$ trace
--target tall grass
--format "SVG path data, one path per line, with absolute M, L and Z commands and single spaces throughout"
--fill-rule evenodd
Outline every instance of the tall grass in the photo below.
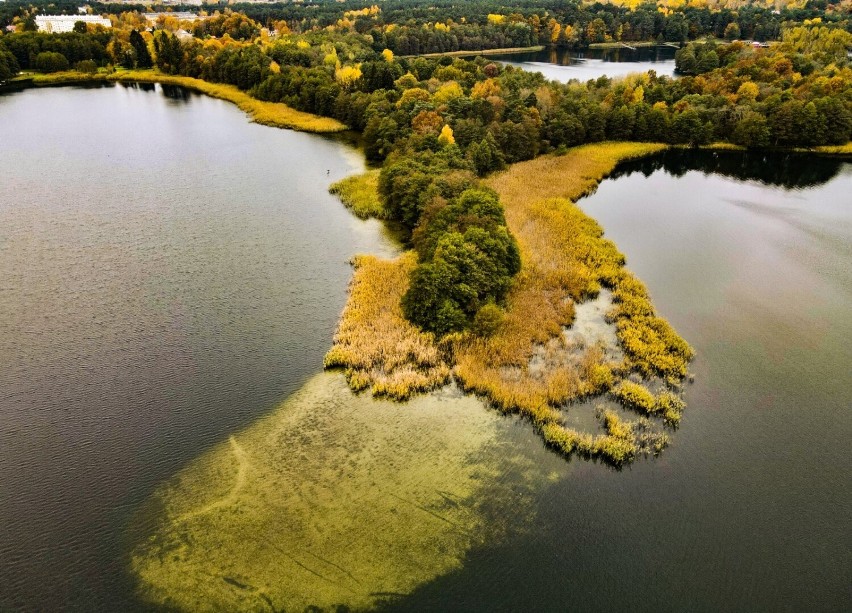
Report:
M 446 336 L 439 347 L 433 335 L 422 333 L 403 318 L 399 303 L 417 259 L 413 251 L 392 262 L 366 257 L 358 258 L 350 295 L 332 348 L 326 358 L 326 367 L 344 367 L 351 387 L 399 399 L 446 382 L 451 368 L 464 389 L 488 398 L 495 407 L 508 412 L 519 412 L 530 419 L 549 446 L 567 455 L 578 454 L 620 465 L 631 461 L 640 453 L 658 453 L 668 441 L 645 417 L 636 422 L 623 421 L 612 411 L 602 415 L 604 435 L 580 432 L 564 427 L 560 407 L 569 401 L 614 390 L 611 397 L 640 412 L 676 422 L 684 405 L 671 391 L 642 398 L 643 403 L 632 403 L 623 378 L 631 372 L 677 379 L 684 377 L 691 349 L 654 310 L 645 287 L 624 268 L 625 259 L 612 242 L 604 238 L 602 228 L 572 202 L 593 190 L 619 161 L 661 151 L 663 145 L 606 143 L 578 148 L 563 156 L 550 156 L 519 164 L 487 181 L 500 195 L 509 228 L 518 241 L 523 266 L 508 295 L 505 314 L 489 335 L 461 334 Z M 596 295 L 603 285 L 613 290 L 614 307 L 607 317 L 614 323 L 626 359 L 613 363 L 601 346 L 576 346 L 567 341 L 562 331 L 574 321 L 574 304 Z M 369 174 L 340 181 L 331 189 L 354 208 L 371 211 L 375 202 L 375 179 Z
M 645 376 L 661 375 L 672 382 L 684 378 L 692 350 L 667 323 L 656 315 L 645 287 L 624 268 L 624 258 L 595 221 L 583 213 L 572 201 L 589 193 L 623 160 L 649 155 L 664 149 L 664 145 L 632 143 L 604 143 L 579 147 L 562 156 L 547 156 L 518 164 L 488 180 L 504 204 L 508 226 L 519 242 L 523 267 L 507 299 L 507 311 L 502 325 L 488 338 L 463 337 L 455 344 L 455 373 L 465 388 L 487 397 L 500 409 L 519 412 L 532 420 L 548 444 L 566 454 L 576 453 L 600 457 L 618 465 L 631 460 L 640 449 L 657 451 L 662 446 L 658 438 L 651 444 L 642 443 L 640 436 L 648 439 L 647 428 L 626 428 L 613 413 L 605 420 L 607 433 L 597 437 L 563 427 L 558 406 L 581 397 L 603 393 L 633 370 Z M 562 330 L 573 321 L 573 304 L 596 295 L 602 286 L 612 287 L 615 305 L 608 317 L 617 325 L 617 335 L 626 357 L 623 363 L 608 363 L 602 350 L 592 347 L 572 359 L 543 359 L 534 369 L 532 360 L 544 348 L 557 349 L 565 343 Z M 669 393 L 658 402 L 649 391 L 648 408 L 637 406 L 645 414 L 660 415 L 675 424 L 683 407 L 679 397 Z M 628 397 L 613 396 L 629 406 Z M 564 347 L 563 355 L 571 355 L 570 348 Z
M 357 391 L 370 388 L 374 395 L 403 400 L 415 393 L 432 389 L 447 382 L 450 376 L 450 368 L 441 356 L 432 334 L 422 332 L 404 318 L 400 304 L 402 296 L 408 287 L 410 273 L 417 264 L 417 254 L 410 250 L 395 260 L 385 260 L 372 256 L 359 256 L 354 260 L 355 270 L 350 286 L 349 297 L 336 332 L 333 345 L 325 357 L 325 368 L 343 367 L 350 386 Z
M 280 103 L 265 102 L 256 99 L 232 85 L 212 83 L 189 77 L 165 74 L 155 70 L 127 70 L 110 73 L 101 73 L 89 74 L 72 71 L 27 76 L 22 82 L 28 81 L 35 85 L 55 85 L 69 83 L 94 82 L 135 82 L 158 83 L 180 86 L 200 92 L 215 98 L 226 100 L 235 104 L 248 115 L 253 122 L 274 127 L 317 133 L 339 132 L 347 129 L 345 125 L 334 119 L 302 112 Z
M 370 218 L 387 219 L 388 216 L 378 191 L 379 170 L 372 170 L 359 175 L 354 175 L 343 179 L 331 185 L 329 192 L 336 195 L 357 216 L 363 219 Z

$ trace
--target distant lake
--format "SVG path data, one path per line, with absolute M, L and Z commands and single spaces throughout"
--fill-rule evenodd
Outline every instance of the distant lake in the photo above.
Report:
M 540 72 L 548 79 L 564 82 L 574 79 L 583 82 L 603 76 L 615 78 L 632 73 L 653 70 L 660 76 L 674 76 L 675 65 L 674 60 L 676 49 L 665 45 L 649 47 L 640 47 L 633 50 L 625 48 L 589 49 L 578 51 L 563 49 L 547 49 L 535 52 L 488 56 L 489 58 L 527 71 Z
M 260 423 L 287 398 L 298 398 L 320 370 L 346 296 L 352 253 L 393 254 L 398 248 L 377 223 L 355 220 L 327 190 L 330 182 L 365 168 L 361 152 L 335 139 L 257 126 L 230 104 L 174 88 L 119 85 L 93 88 L 49 88 L 0 96 L 2 189 L 0 198 L 0 611 L 149 611 L 138 598 L 127 557 L 138 535 L 127 528 L 159 487 L 182 487 L 175 475 L 240 431 Z M 401 611 L 742 610 L 849 611 L 849 570 L 852 564 L 848 447 L 852 434 L 852 206 L 852 163 L 811 156 L 674 152 L 622 166 L 580 205 L 626 253 L 628 267 L 646 283 L 658 309 L 697 350 L 683 421 L 662 457 L 640 460 L 623 470 L 551 453 L 526 422 L 491 411 L 488 419 L 470 418 L 485 405 L 448 394 L 428 410 L 439 411 L 442 404 L 467 415 L 467 426 L 498 422 L 499 432 L 461 464 L 469 470 L 482 456 L 505 458 L 492 473 L 471 473 L 470 479 L 499 480 L 501 500 L 480 519 L 506 536 L 479 543 L 445 573 L 404 594 L 390 594 L 388 608 Z M 341 387 L 332 404 L 342 424 L 371 401 Z M 419 419 L 423 404 L 393 406 L 367 433 L 383 432 L 398 419 Z M 421 433 L 443 459 L 452 427 L 441 434 Z M 282 528 L 277 524 L 241 535 L 252 543 Z M 352 548 L 388 534 L 352 532 Z M 400 559 L 416 561 L 424 552 L 400 550 Z M 305 465 L 323 467 L 326 457 L 317 453 Z M 330 437 L 328 458 L 344 450 Z M 298 495 L 300 471 L 291 475 Z

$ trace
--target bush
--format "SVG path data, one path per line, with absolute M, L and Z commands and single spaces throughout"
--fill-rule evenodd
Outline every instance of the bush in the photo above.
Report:
M 612 396 L 626 407 L 646 413 L 654 413 L 656 405 L 656 399 L 652 393 L 640 384 L 625 380 L 621 382 L 611 390 Z
M 93 74 L 97 72 L 97 66 L 95 62 L 91 60 L 84 60 L 77 63 L 74 68 L 79 72 L 89 74 Z
M 502 309 L 493 303 L 488 303 L 479 309 L 474 317 L 473 326 L 473 331 L 476 335 L 487 337 L 493 335 L 500 326 L 503 320 L 504 313 Z
M 48 52 L 42 52 L 37 55 L 35 61 L 35 67 L 36 69 L 46 73 L 50 73 L 62 71 L 69 69 L 69 63 L 65 56 L 59 53 L 47 51 Z

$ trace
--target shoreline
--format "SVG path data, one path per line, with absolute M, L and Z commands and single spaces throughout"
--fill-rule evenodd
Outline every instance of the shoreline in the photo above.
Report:
M 548 48 L 543 45 L 535 45 L 537 46 L 525 47 L 501 48 L 481 50 L 465 51 L 466 50 L 411 55 L 399 56 L 405 58 L 412 58 L 421 57 L 425 58 L 448 57 L 466 57 L 507 54 L 514 53 L 537 52 Z
M 664 46 L 671 47 L 671 45 L 654 41 L 640 41 L 627 43 L 615 42 L 591 43 L 588 45 L 588 49 L 606 49 L 629 48 L 648 48 L 660 46 Z
M 591 192 L 620 162 L 659 153 L 668 145 L 643 143 L 600 143 L 575 148 L 564 155 L 547 155 L 517 164 L 483 181 L 498 192 L 506 214 L 507 225 L 518 241 L 523 265 L 508 298 L 502 322 L 492 336 L 482 337 L 467 333 L 449 335 L 439 340 L 421 334 L 416 345 L 383 343 L 364 331 L 381 331 L 379 335 L 405 339 L 417 330 L 403 318 L 399 298 L 407 284 L 403 274 L 397 291 L 389 291 L 389 273 L 378 274 L 369 266 L 355 266 L 351 291 L 325 364 L 327 368 L 343 367 L 353 391 L 371 389 L 373 395 L 404 400 L 444 384 L 450 372 L 462 389 L 481 398 L 501 412 L 524 415 L 548 445 L 564 456 L 596 457 L 616 466 L 627 464 L 642 454 L 658 454 L 669 440 L 659 424 L 676 425 L 684 406 L 679 393 L 694 351 L 654 310 L 644 285 L 624 268 L 624 257 L 599 226 L 573 203 Z M 605 289 L 612 291 L 613 307 L 605 316 L 624 355 L 617 358 L 573 326 L 576 311 Z M 628 421 L 611 411 L 601 412 L 599 433 L 579 432 L 567 427 L 563 410 L 574 400 L 608 397 L 640 414 L 638 421 Z M 411 265 L 412 251 L 397 259 L 381 262 L 391 270 Z M 384 314 L 380 324 L 366 324 L 364 315 L 371 312 Z M 641 405 L 632 401 L 640 388 Z M 652 423 L 647 417 L 662 418 Z
M 168 75 L 155 70 L 127 70 L 110 73 L 98 73 L 90 74 L 73 71 L 69 71 L 47 74 L 31 74 L 13 79 L 7 83 L 13 87 L 17 85 L 25 88 L 94 83 L 155 83 L 184 87 L 234 104 L 247 114 L 252 122 L 267 126 L 320 134 L 329 134 L 347 131 L 348 127 L 337 120 L 296 110 L 283 104 L 260 101 L 232 85 L 211 83 L 200 79 L 176 75 Z

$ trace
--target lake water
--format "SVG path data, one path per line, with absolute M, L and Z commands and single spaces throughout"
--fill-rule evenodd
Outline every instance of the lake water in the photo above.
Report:
M 498 415 L 450 391 L 400 407 L 350 395 L 336 375 L 317 375 L 344 300 L 352 253 L 396 250 L 377 224 L 356 221 L 326 190 L 330 181 L 364 168 L 360 153 L 335 140 L 252 125 L 229 104 L 173 89 L 117 87 L 32 90 L 0 97 L 4 182 L 0 206 L 0 481 L 0 610 L 127 610 L 152 606 L 138 599 L 139 576 L 154 602 L 177 603 L 175 576 L 156 573 L 173 555 L 137 559 L 140 549 L 184 555 L 182 570 L 197 572 L 195 608 L 226 589 L 253 597 L 253 580 L 277 583 L 269 559 L 322 571 L 316 585 L 337 576 L 354 595 L 370 576 L 402 587 L 379 590 L 388 610 L 848 610 L 852 605 L 849 583 L 852 502 L 846 458 L 852 427 L 852 250 L 852 164 L 816 158 L 677 153 L 625 166 L 582 204 L 628 257 L 628 265 L 648 286 L 659 310 L 697 350 L 683 421 L 663 455 L 619 470 L 550 453 L 525 423 Z M 198 556 L 225 566 L 244 555 L 263 568 L 233 567 L 220 577 L 205 575 Z M 340 544 L 299 557 L 273 549 L 297 536 L 299 542 Z M 199 516 L 227 500 L 238 500 L 232 519 L 218 511 L 202 522 Z M 356 517 L 332 505 L 348 498 L 363 502 Z M 441 517 L 418 514 L 441 497 Z M 330 505 L 337 511 L 326 520 L 309 515 Z M 176 549 L 161 549 L 169 537 L 180 540 Z
M 634 49 L 623 48 L 589 49 L 577 51 L 564 49 L 547 49 L 537 52 L 533 52 L 488 56 L 489 58 L 527 71 L 540 72 L 549 80 L 564 82 L 574 79 L 583 82 L 605 76 L 612 78 L 622 77 L 628 74 L 653 70 L 660 76 L 674 77 L 675 62 L 673 57 L 677 49 L 662 45 L 651 47 L 641 47 Z
M 673 152 L 665 156 L 625 165 L 581 204 L 626 254 L 628 266 L 648 285 L 657 308 L 696 349 L 695 383 L 686 387 L 687 410 L 670 446 L 658 460 L 639 462 L 620 473 L 576 460 L 560 474 L 560 480 L 541 495 L 537 512 L 538 534 L 471 557 L 463 572 L 426 587 L 402 609 L 435 609 L 448 600 L 470 610 L 507 610 L 838 611 L 852 608 L 849 574 L 852 567 L 852 501 L 848 454 L 852 415 L 852 163 L 801 156 Z
M 394 251 L 378 223 L 357 221 L 327 191 L 329 183 L 365 168 L 359 151 L 330 139 L 250 124 L 234 105 L 173 88 L 116 86 L 104 88 L 50 88 L 0 96 L 2 190 L 0 201 L 0 503 L 0 610 L 122 610 L 128 594 L 122 538 L 130 516 L 155 487 L 208 447 L 263 415 L 320 369 L 344 301 L 353 253 Z

